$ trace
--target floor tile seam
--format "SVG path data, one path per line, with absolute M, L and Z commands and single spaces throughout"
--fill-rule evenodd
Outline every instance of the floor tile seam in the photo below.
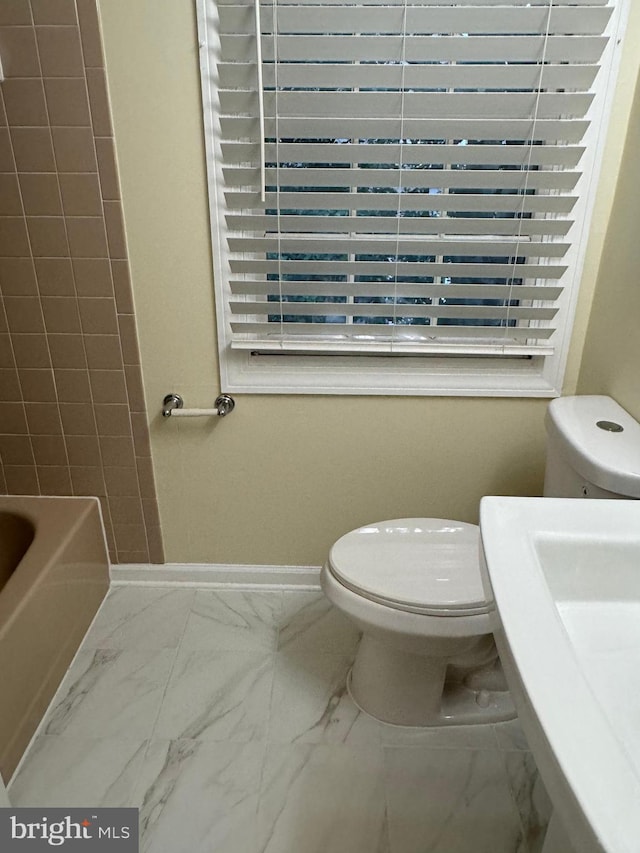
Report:
M 499 749 L 500 759 L 504 772 L 507 787 L 512 804 L 516 814 L 522 837 L 522 849 L 523 853 L 529 853 L 529 847 L 527 839 L 527 830 L 517 800 L 515 791 L 511 781 L 511 777 L 509 773 L 507 762 L 507 751 Z M 527 753 L 521 750 L 514 750 L 521 755 L 526 755 Z
M 147 758 L 152 744 L 155 741 L 162 740 L 166 741 L 171 739 L 154 737 L 157 725 L 167 692 L 171 677 L 175 668 L 176 663 L 180 646 L 179 641 L 174 651 L 173 661 L 168 671 L 162 694 L 158 703 L 154 720 L 147 736 L 144 751 L 140 761 L 138 769 L 131 787 L 130 802 L 132 807 L 136 807 L 140 811 L 144 802 L 144 796 L 146 792 L 142 791 L 141 780 L 146 767 Z
M 125 620 L 110 631 L 108 638 L 87 643 L 87 641 L 91 641 L 91 631 L 108 598 L 111 597 L 112 589 L 103 601 L 90 627 L 85 634 L 81 647 L 89 651 L 105 650 L 136 651 L 158 651 L 169 648 L 175 648 L 173 644 L 168 645 L 152 644 L 142 646 L 135 642 L 113 643 L 111 639 L 115 633 L 121 630 L 126 623 L 135 622 L 142 612 L 157 603 L 148 604 L 127 616 Z M 176 645 L 179 643 L 186 629 L 186 622 L 192 607 L 192 601 L 186 611 L 183 624 Z M 190 589 L 191 599 L 193 600 L 193 593 Z
M 150 744 L 154 738 L 154 736 L 162 708 L 164 703 L 171 678 L 175 668 L 180 648 L 179 642 L 174 650 L 172 663 L 168 670 L 161 696 L 157 705 L 156 711 L 153 722 L 149 730 L 147 737 L 147 743 L 144 754 L 141 761 L 139 773 L 141 774 L 144 763 L 146 760 Z M 139 774 L 132 789 L 132 791 L 136 791 L 140 778 Z

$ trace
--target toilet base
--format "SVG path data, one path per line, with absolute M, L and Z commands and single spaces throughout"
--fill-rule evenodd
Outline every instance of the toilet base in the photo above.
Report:
M 517 714 L 496 655 L 489 659 L 481 660 L 468 667 L 452 666 L 444 660 L 397 650 L 364 634 L 346 685 L 350 696 L 359 709 L 381 722 L 408 727 L 432 727 L 503 722 L 515 718 Z
M 405 728 L 424 728 L 446 726 L 474 725 L 504 722 L 517 718 L 517 713 L 509 692 L 505 691 L 482 691 L 474 690 L 458 685 L 443 693 L 440 714 L 436 717 L 430 717 L 419 722 L 399 722 L 395 719 L 382 719 L 361 706 L 353 695 L 352 686 L 351 670 L 347 679 L 347 690 L 352 700 L 361 712 L 379 722 Z

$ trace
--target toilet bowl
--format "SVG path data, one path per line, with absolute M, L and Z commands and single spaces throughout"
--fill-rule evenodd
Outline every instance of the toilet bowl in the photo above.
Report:
M 363 635 L 349 678 L 349 691 L 357 706 L 383 722 L 408 726 L 432 726 L 502 721 L 516 715 L 501 672 L 491 630 L 491 603 L 485 600 L 479 569 L 479 530 L 478 526 L 448 519 L 412 518 L 384 521 L 349 532 L 334 544 L 321 574 L 321 585 L 328 599 L 358 625 Z
M 356 704 L 370 715 L 389 723 L 411 726 L 430 726 L 502 721 L 515 716 L 492 637 L 492 602 L 484 598 L 479 565 L 479 527 L 464 522 L 430 518 L 405 518 L 368 525 L 345 534 L 333 546 L 321 574 L 321 585 L 328 599 L 359 626 L 363 635 L 349 678 L 349 690 Z M 546 422 L 548 436 L 544 494 L 551 497 L 640 499 L 637 473 L 640 469 L 640 424 L 611 398 L 599 395 L 553 399 L 548 408 Z

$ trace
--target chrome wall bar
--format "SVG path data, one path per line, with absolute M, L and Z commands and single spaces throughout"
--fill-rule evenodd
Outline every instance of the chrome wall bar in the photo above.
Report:
M 166 418 L 171 417 L 205 417 L 216 416 L 223 417 L 232 412 L 235 407 L 235 401 L 229 394 L 222 394 L 217 397 L 214 402 L 214 408 L 184 408 L 184 402 L 181 396 L 174 393 L 165 396 L 163 401 L 162 416 Z

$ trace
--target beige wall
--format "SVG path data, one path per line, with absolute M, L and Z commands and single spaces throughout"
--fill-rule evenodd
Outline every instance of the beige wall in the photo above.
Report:
M 240 396 L 234 414 L 221 421 L 164 421 L 154 413 L 169 390 L 181 393 L 189 405 L 211 405 L 218 391 L 213 295 L 194 9 L 193 0 L 159 3 L 149 0 L 102 0 L 101 5 L 147 399 L 152 418 L 151 433 L 166 554 L 169 561 L 320 565 L 332 540 L 353 526 L 386 516 L 433 515 L 476 521 L 479 497 L 489 493 L 536 494 L 542 489 L 545 400 L 445 398 L 404 398 Z M 597 262 L 590 261 L 566 386 L 570 393 L 575 386 Z M 621 141 L 614 137 L 608 156 L 591 253 L 599 253 Z M 625 86 L 617 109 L 625 121 Z
M 638 154 L 640 147 L 640 85 L 636 92 L 614 204 L 603 252 L 579 381 L 579 393 L 599 393 L 611 395 L 634 416 L 640 420 L 640 333 L 638 329 L 640 314 L 640 161 Z

